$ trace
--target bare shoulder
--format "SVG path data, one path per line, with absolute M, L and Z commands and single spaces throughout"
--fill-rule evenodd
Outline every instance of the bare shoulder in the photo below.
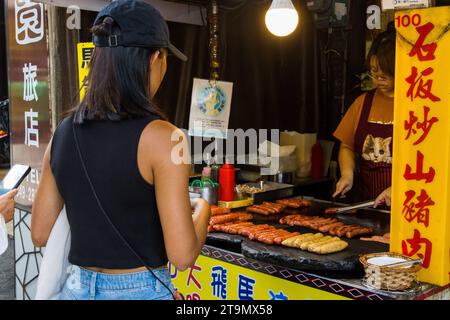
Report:
M 149 158 L 152 161 L 156 159 L 162 160 L 172 156 L 174 151 L 178 147 L 184 150 L 188 150 L 188 145 L 185 134 L 177 127 L 169 122 L 161 120 L 155 120 L 148 124 L 142 133 L 141 142 L 142 150 Z
M 142 134 L 142 142 L 147 146 L 151 145 L 154 147 L 159 147 L 170 146 L 173 139 L 173 136 L 182 131 L 174 125 L 167 121 L 161 120 L 155 120 L 148 124 L 145 128 Z

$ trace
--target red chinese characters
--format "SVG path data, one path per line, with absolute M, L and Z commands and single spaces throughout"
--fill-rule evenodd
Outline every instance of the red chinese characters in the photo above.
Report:
M 416 228 L 412 239 L 402 240 L 402 251 L 404 255 L 411 257 L 417 254 L 420 259 L 422 259 L 424 268 L 428 268 L 430 265 L 431 256 L 432 252 L 432 245 L 431 241 L 426 238 L 423 238 L 420 233 Z
M 407 92 L 407 97 L 411 99 L 411 101 L 418 97 L 422 99 L 429 99 L 434 102 L 440 101 L 441 99 L 433 94 L 432 95 L 431 89 L 432 91 L 433 80 L 429 79 L 425 81 L 423 78 L 431 75 L 434 71 L 434 69 L 430 67 L 424 70 L 419 74 L 417 68 L 413 66 L 412 69 L 411 75 L 405 79 L 410 85 L 409 89 Z
M 435 52 L 437 48 L 437 44 L 434 42 L 425 45 L 425 41 L 427 37 L 431 32 L 434 28 L 434 26 L 430 21 L 426 24 L 418 27 L 416 29 L 419 34 L 419 37 L 409 54 L 410 57 L 414 57 L 416 54 L 420 61 L 427 61 L 435 59 Z
M 202 271 L 202 268 L 200 267 L 195 264 L 190 268 L 189 269 L 189 275 L 187 281 L 187 286 L 189 287 L 191 279 L 197 287 L 198 289 L 202 289 L 202 287 L 199 281 L 195 278 L 194 271 Z
M 403 204 L 404 208 L 402 212 L 406 220 L 410 223 L 415 220 L 419 223 L 421 223 L 428 227 L 429 223 L 430 210 L 429 207 L 434 206 L 434 202 L 429 196 L 426 191 L 422 189 L 420 195 L 414 199 L 416 192 L 412 190 L 405 192 L 406 198 Z M 414 201 L 417 200 L 417 202 Z
M 424 105 L 424 114 L 422 122 L 418 122 L 419 118 L 415 116 L 414 111 L 410 111 L 409 114 L 410 118 L 408 122 L 405 119 L 404 127 L 407 132 L 407 136 L 406 136 L 405 140 L 408 140 L 412 134 L 415 135 L 419 129 L 423 132 L 419 139 L 414 142 L 414 145 L 417 145 L 424 141 L 428 135 L 434 123 L 439 122 L 438 118 L 434 117 L 428 120 L 428 116 L 430 109 Z
M 417 151 L 416 168 L 416 172 L 413 173 L 412 170 L 411 166 L 407 163 L 406 168 L 404 175 L 405 180 L 414 180 L 418 181 L 425 180 L 425 183 L 429 183 L 433 181 L 434 179 L 435 173 L 435 169 L 431 166 L 426 174 L 423 170 L 424 155 L 419 151 Z
M 433 75 L 435 70 L 430 66 L 424 65 L 420 65 L 420 62 L 431 61 L 436 58 L 437 42 L 433 42 L 428 39 L 435 26 L 430 22 L 415 28 L 419 35 L 417 40 L 409 53 L 410 57 L 417 57 L 419 61 L 419 65 L 412 65 L 410 75 L 404 79 L 408 85 L 408 89 L 406 93 L 406 98 L 417 103 L 416 99 L 426 100 L 427 99 L 434 103 L 441 101 L 440 97 L 433 93 Z M 402 214 L 407 222 L 414 225 L 421 224 L 427 228 L 430 224 L 430 216 L 435 203 L 426 190 L 421 188 L 419 193 L 418 189 L 406 191 Z M 404 129 L 406 133 L 406 140 L 410 140 L 415 147 L 426 141 L 433 127 L 440 119 L 431 115 L 431 109 L 427 106 L 423 106 L 423 115 L 416 110 L 422 110 L 415 105 L 417 109 L 409 110 L 409 119 L 404 121 Z M 403 254 L 410 257 L 417 256 L 423 260 L 423 267 L 427 269 L 430 265 L 432 250 L 432 243 L 426 236 L 422 236 L 419 230 L 414 229 L 414 234 L 412 238 L 403 240 L 401 244 Z M 416 154 L 415 168 L 413 170 L 414 165 L 406 164 L 405 170 L 403 176 L 405 180 L 412 180 L 419 181 L 426 184 L 433 182 L 436 174 L 435 169 L 431 166 L 424 170 L 424 155 L 419 149 Z
M 193 293 L 191 294 L 187 294 L 186 296 L 186 300 L 201 300 L 201 296 L 197 293 Z

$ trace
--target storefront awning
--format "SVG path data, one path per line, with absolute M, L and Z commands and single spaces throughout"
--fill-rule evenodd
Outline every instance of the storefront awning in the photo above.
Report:
M 202 17 L 206 17 L 207 13 L 205 8 L 196 5 L 160 0 L 144 0 L 158 9 L 167 21 L 177 22 L 189 24 L 200 25 L 204 24 Z M 113 1 L 109 0 L 35 0 L 35 2 L 40 2 L 61 7 L 65 7 L 78 6 L 81 10 L 98 11 L 104 6 Z

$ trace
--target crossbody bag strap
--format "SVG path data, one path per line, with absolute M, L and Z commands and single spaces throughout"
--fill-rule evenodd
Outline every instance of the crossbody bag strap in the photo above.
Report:
M 171 294 L 176 301 L 175 296 L 165 283 L 158 278 L 151 269 L 145 262 L 143 258 L 138 254 L 124 237 L 114 224 L 104 209 L 98 196 L 94 186 L 91 180 L 80 149 L 78 138 L 75 127 L 75 123 L 72 123 L 73 134 L 78 155 L 85 175 L 88 181 L 91 190 L 99 207 L 105 218 L 108 222 L 117 235 L 127 247 L 146 268 Z

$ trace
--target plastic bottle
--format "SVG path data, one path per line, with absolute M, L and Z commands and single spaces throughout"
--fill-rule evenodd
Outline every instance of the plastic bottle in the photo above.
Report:
M 318 179 L 322 177 L 323 175 L 323 151 L 320 143 L 318 141 L 313 145 L 311 155 L 311 177 L 314 179 Z
M 202 173 L 202 178 L 210 178 L 211 176 L 211 168 L 208 164 L 207 166 L 203 168 Z
M 219 169 L 219 201 L 234 201 L 235 177 L 235 171 L 233 165 L 229 164 L 228 161 Z
M 208 153 L 207 164 L 207 166 L 205 167 L 203 167 L 202 174 L 202 178 L 210 178 L 211 176 L 210 158 L 209 154 Z
M 219 171 L 220 167 L 214 160 L 213 163 L 211 167 L 211 172 L 210 176 L 211 180 L 215 183 L 219 183 Z

